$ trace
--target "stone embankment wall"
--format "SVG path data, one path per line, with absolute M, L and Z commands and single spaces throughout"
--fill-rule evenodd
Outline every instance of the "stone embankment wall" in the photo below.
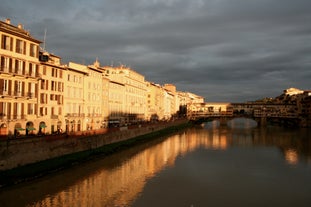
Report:
M 13 139 L 0 140 L 0 172 L 26 165 L 67 155 L 90 150 L 94 150 L 109 144 L 116 143 L 131 139 L 140 136 L 161 130 L 166 128 L 183 124 L 187 122 L 186 120 L 177 120 L 172 122 L 168 122 L 150 125 L 139 125 L 135 127 L 128 128 L 126 127 L 113 129 L 103 134 L 98 134 L 74 136 L 70 135 L 47 136 L 27 138 L 29 137 Z

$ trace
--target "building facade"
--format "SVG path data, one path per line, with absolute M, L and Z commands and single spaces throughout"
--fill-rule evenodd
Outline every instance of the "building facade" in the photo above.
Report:
M 85 77 L 88 73 L 88 69 L 87 66 L 83 65 L 77 63 L 69 62 L 69 65 L 64 68 L 66 68 L 65 77 L 64 87 L 65 91 L 64 96 L 64 108 L 65 112 L 64 114 L 65 132 L 70 133 L 79 132 L 85 130 L 87 125 L 85 117 L 86 116 L 84 108 L 85 106 L 84 91 L 85 83 Z
M 30 36 L 29 32 L 25 30 L 20 23 L 17 27 L 12 25 L 9 19 L 4 22 L 0 21 L 0 37 L 1 41 L 0 56 L 0 107 L 0 131 L 1 135 L 13 135 L 17 136 L 18 134 L 32 131 L 41 124 L 37 122 L 38 106 L 38 82 L 42 75 L 39 72 L 40 65 L 38 57 L 39 57 L 39 47 L 40 41 Z
M 145 121 L 168 120 L 178 112 L 181 104 L 186 105 L 192 98 L 180 95 L 174 84 L 165 84 L 164 86 L 146 81 L 144 76 L 130 68 L 122 65 L 118 67 L 103 66 L 96 60 L 94 64 L 88 66 L 72 62 L 65 65 L 61 63 L 61 57 L 40 50 L 41 41 L 34 38 L 21 25 L 13 26 L 8 18 L 6 21 L 0 21 L 0 39 L 1 43 L 0 52 L 0 136 L 13 137 L 11 136 L 28 135 L 55 134 L 65 132 L 69 134 L 80 134 L 84 131 L 97 130 L 111 126 L 121 126 L 141 123 Z
M 61 58 L 52 54 L 45 52 L 40 52 L 39 59 L 41 64 L 40 69 L 41 78 L 38 83 L 39 87 L 38 94 L 38 108 L 37 119 L 40 123 L 38 128 L 31 133 L 45 134 L 46 133 L 58 133 L 62 131 L 64 127 L 63 125 L 64 123 L 63 117 L 64 113 L 64 85 L 65 67 L 61 63 Z

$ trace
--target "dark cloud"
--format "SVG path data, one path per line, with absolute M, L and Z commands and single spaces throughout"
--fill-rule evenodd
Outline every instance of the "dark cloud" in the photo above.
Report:
M 68 1 L 58 0 L 51 1 L 43 0 L 28 0 L 27 2 L 20 0 L 2 0 L 0 11 L 2 19 L 9 17 L 13 23 L 23 23 L 33 36 L 43 40 L 45 28 L 47 29 L 46 42 L 46 49 L 62 57 L 64 62 L 72 61 L 89 64 L 97 58 L 104 64 L 111 65 L 126 64 L 146 76 L 147 80 L 162 84 L 168 82 L 176 84 L 179 90 L 194 92 L 205 97 L 209 101 L 240 101 L 253 100 L 267 96 L 278 96 L 285 88 L 294 87 L 305 89 L 310 89 L 311 65 L 310 55 L 311 49 L 311 25 L 310 0 L 195 0 L 191 1 L 185 0 L 106 0 L 102 1 L 96 0 L 85 1 L 79 0 Z

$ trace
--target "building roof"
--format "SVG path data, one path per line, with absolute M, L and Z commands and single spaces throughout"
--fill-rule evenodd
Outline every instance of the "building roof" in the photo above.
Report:
M 6 19 L 6 22 L 0 21 L 0 31 L 2 31 L 13 35 L 16 36 L 26 39 L 39 44 L 43 42 L 41 41 L 36 39 L 31 36 L 29 32 L 24 29 L 22 24 L 20 24 L 17 26 L 11 25 L 11 23 L 9 19 Z

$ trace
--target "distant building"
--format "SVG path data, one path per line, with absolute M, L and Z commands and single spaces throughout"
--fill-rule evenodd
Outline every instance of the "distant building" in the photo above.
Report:
M 104 72 L 105 76 L 109 79 L 109 113 L 110 111 L 109 120 L 110 124 L 120 124 L 122 125 L 131 123 L 136 123 L 142 121 L 146 119 L 146 95 L 147 91 L 146 84 L 144 76 L 136 72 L 130 68 L 124 66 L 116 67 L 112 67 L 106 66 L 101 68 L 105 71 Z
M 154 121 L 163 120 L 164 118 L 164 88 L 158 84 L 147 82 L 147 99 L 146 97 L 147 105 L 147 112 L 146 119 L 150 121 Z

